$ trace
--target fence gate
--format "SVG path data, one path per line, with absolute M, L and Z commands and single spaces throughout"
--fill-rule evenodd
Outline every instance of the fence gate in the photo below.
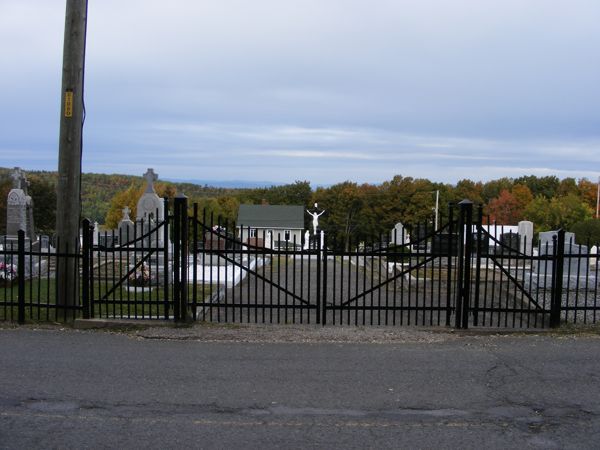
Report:
M 102 233 L 95 239 L 93 230 L 88 221 L 84 221 L 82 250 L 84 261 L 82 273 L 82 292 L 83 314 L 87 318 L 170 319 L 172 310 L 171 293 L 173 268 L 169 246 L 169 225 L 172 218 L 168 213 L 168 200 L 164 202 L 164 219 L 160 220 L 121 221 L 119 229 Z M 155 217 L 160 217 L 157 210 Z
M 396 245 L 388 245 L 388 236 L 381 237 L 374 244 L 364 245 L 349 243 L 348 247 L 354 250 L 342 252 L 325 250 L 323 256 L 324 300 L 324 322 L 333 324 L 376 325 L 450 325 L 455 314 L 456 296 L 458 237 L 455 232 L 457 226 L 450 209 L 449 222 L 438 230 L 425 230 L 422 236 L 410 239 L 405 230 L 390 239 Z
M 380 237 L 371 243 L 347 242 L 344 250 L 337 250 L 336 242 L 326 240 L 324 246 L 308 244 L 286 232 L 257 232 L 241 224 L 223 222 L 204 212 L 200 216 L 197 203 L 189 216 L 186 196 L 175 197 L 172 215 L 165 200 L 164 220 L 126 224 L 116 232 L 106 233 L 95 244 L 88 220 L 84 226 L 82 257 L 82 296 L 84 317 L 169 319 L 217 322 L 320 324 L 327 325 L 406 325 L 467 327 L 535 327 L 558 326 L 562 320 L 595 322 L 600 303 L 598 299 L 598 256 L 590 257 L 582 253 L 582 246 L 571 245 L 565 251 L 565 232 L 560 231 L 534 249 L 532 243 L 514 233 L 502 233 L 502 228 L 484 224 L 481 206 L 475 212 L 471 201 L 465 200 L 458 204 L 458 212 L 450 205 L 447 222 L 437 230 L 422 228 L 409 239 L 404 230 L 399 235 Z
M 289 323 L 321 323 L 321 258 L 318 251 L 303 249 L 300 241 L 283 233 L 268 233 L 264 230 L 258 234 L 242 224 L 215 221 L 211 214 L 208 218 L 205 211 L 200 218 L 195 204 L 191 221 L 191 254 L 188 259 L 187 275 L 193 280 L 189 294 L 189 304 L 193 319 L 216 322 Z M 239 237 L 233 236 L 236 229 Z

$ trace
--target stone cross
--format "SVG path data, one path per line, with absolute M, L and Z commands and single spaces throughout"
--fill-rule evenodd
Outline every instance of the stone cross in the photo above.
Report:
M 13 180 L 13 188 L 16 189 L 22 189 L 22 184 L 24 179 L 24 175 L 19 167 L 15 167 L 13 171 L 10 176 Z
M 123 216 L 122 220 L 130 220 L 130 219 L 129 215 L 131 211 L 129 207 L 127 206 L 125 206 L 122 211 L 123 212 Z
M 154 183 L 158 178 L 158 174 L 155 174 L 152 168 L 148 168 L 147 172 L 144 175 L 145 180 L 146 178 L 147 184 L 146 191 L 144 192 L 151 193 L 155 192 L 154 187 Z

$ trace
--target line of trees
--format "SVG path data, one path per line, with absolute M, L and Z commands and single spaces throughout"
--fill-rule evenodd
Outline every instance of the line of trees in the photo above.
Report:
M 231 222 L 235 221 L 239 205 L 245 203 L 291 204 L 309 206 L 316 202 L 328 211 L 320 218 L 320 226 L 341 246 L 348 246 L 349 242 L 368 241 L 387 235 L 398 221 L 409 228 L 426 222 L 433 226 L 436 192 L 439 192 L 439 204 L 440 224 L 446 219 L 448 203 L 456 203 L 466 198 L 484 206 L 485 221 L 508 225 L 531 219 L 537 231 L 563 228 L 575 232 L 578 240 L 600 240 L 600 221 L 594 218 L 598 185 L 586 179 L 526 176 L 515 178 L 502 178 L 485 182 L 475 182 L 464 178 L 453 185 L 399 175 L 381 184 L 359 184 L 348 181 L 330 186 L 312 189 L 308 181 L 297 181 L 291 184 L 254 189 L 226 189 L 182 183 L 159 182 L 155 184 L 159 195 L 172 198 L 180 191 L 189 197 L 190 206 L 195 202 L 210 215 Z M 82 215 L 105 225 L 105 229 L 114 229 L 122 216 L 122 209 L 127 205 L 133 213 L 145 186 L 142 177 L 118 175 L 83 174 Z M 56 172 L 27 172 L 30 183 L 29 192 L 34 201 L 36 227 L 40 233 L 53 234 L 54 226 Z M 6 197 L 11 185 L 8 169 L 0 169 L 0 227 L 5 228 Z

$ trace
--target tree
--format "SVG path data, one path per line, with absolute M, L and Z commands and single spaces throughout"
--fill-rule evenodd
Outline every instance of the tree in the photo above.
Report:
M 116 229 L 123 216 L 123 209 L 127 206 L 130 211 L 130 217 L 133 219 L 136 215 L 137 204 L 145 190 L 145 185 L 135 184 L 131 184 L 129 188 L 116 194 L 111 200 L 104 224 L 106 229 Z M 154 184 L 155 191 L 159 197 L 164 198 L 164 197 L 173 198 L 177 192 L 175 186 L 170 183 L 159 182 Z
M 458 182 L 454 190 L 453 196 L 455 201 L 459 202 L 465 199 L 469 199 L 476 205 L 483 204 L 483 185 L 480 181 L 476 183 L 472 181 L 467 179 L 463 179 Z
M 596 219 L 589 219 L 576 223 L 572 226 L 571 230 L 575 235 L 576 243 L 584 245 L 600 245 L 600 220 Z
M 590 181 L 585 178 L 579 180 L 578 186 L 579 192 L 583 200 L 588 206 L 594 210 L 596 209 L 597 202 L 598 188 L 597 184 Z
M 580 193 L 578 186 L 574 178 L 569 177 L 560 181 L 557 191 L 556 196 L 562 197 L 571 194 L 578 196 Z
M 529 176 L 523 176 L 514 180 L 514 184 L 522 184 L 527 186 L 530 190 L 534 197 L 542 196 L 548 199 L 555 197 L 559 188 L 560 180 L 555 176 L 536 177 L 536 176 L 531 175 Z
M 536 229 L 540 231 L 545 231 L 555 229 L 553 225 L 554 219 L 552 218 L 552 214 L 550 210 L 550 200 L 542 195 L 538 195 L 529 203 L 524 212 L 524 218 L 534 223 Z
M 327 234 L 330 245 L 334 243 L 337 248 L 349 250 L 351 241 L 356 243 L 365 237 L 365 233 L 361 232 L 358 227 L 361 216 L 360 214 L 366 199 L 356 183 L 348 182 L 344 182 L 332 186 L 328 188 L 318 188 L 313 195 L 314 202 L 319 203 L 327 212 L 320 218 L 320 226 Z
M 482 188 L 482 195 L 484 204 L 488 204 L 493 199 L 499 197 L 502 190 L 512 191 L 514 183 L 512 179 L 505 177 L 496 180 L 492 180 L 485 183 Z
M 553 198 L 551 201 L 551 208 L 554 212 L 556 219 L 556 225 L 565 229 L 569 232 L 575 224 L 593 217 L 593 211 L 581 199 L 578 195 L 570 194 L 563 197 L 557 198 Z
M 33 212 L 35 232 L 39 235 L 53 235 L 55 231 L 55 220 L 57 197 L 55 184 L 35 174 L 28 175 L 29 184 L 28 195 L 32 198 L 33 204 Z
M 240 201 L 243 203 L 260 204 L 264 201 L 273 205 L 300 205 L 307 206 L 310 201 L 312 194 L 312 190 L 308 181 L 296 181 L 295 183 L 279 186 L 273 186 L 266 188 L 262 188 L 245 190 L 240 197 Z
M 568 231 L 577 223 L 592 218 L 593 212 L 579 197 L 573 194 L 570 194 L 564 197 L 548 199 L 542 196 L 536 197 L 527 207 L 524 212 L 525 219 L 532 221 L 540 231 L 553 230 L 562 228 Z
M 6 214 L 7 200 L 8 194 L 12 188 L 12 182 L 8 175 L 3 175 L 0 179 L 0 234 L 6 234 Z
M 507 190 L 502 190 L 499 196 L 491 201 L 490 202 L 487 207 L 490 221 L 499 224 L 507 225 L 518 223 L 522 216 L 522 209 L 517 198 L 512 193 Z

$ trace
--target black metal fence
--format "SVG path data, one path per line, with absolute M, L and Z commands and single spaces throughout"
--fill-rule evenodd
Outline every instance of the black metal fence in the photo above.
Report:
M 598 299 L 598 254 L 590 252 L 591 245 L 578 245 L 562 229 L 534 243 L 531 236 L 522 236 L 485 223 L 481 207 L 475 209 L 469 200 L 450 207 L 447 221 L 439 229 L 415 228 L 412 236 L 405 230 L 398 234 L 377 236 L 369 242 L 346 241 L 342 252 L 333 240 L 306 239 L 287 230 L 258 229 L 217 219 L 194 205 L 189 215 L 186 197 L 180 195 L 171 206 L 165 201 L 164 219 L 137 223 L 132 227 L 105 233 L 95 242 L 90 222 L 83 221 L 81 239 L 63 254 L 28 243 L 21 232 L 16 240 L 4 239 L 0 253 L 0 319 L 21 322 L 28 320 L 63 320 L 74 313 L 82 317 L 254 323 L 292 323 L 334 325 L 426 326 L 540 328 L 568 323 L 596 323 L 600 310 Z M 74 260 L 79 281 L 76 306 L 61 304 L 56 283 L 59 260 Z
M 65 304 L 59 295 L 58 285 L 56 281 L 64 267 L 71 268 L 78 277 L 81 269 L 81 246 L 79 241 L 64 246 L 64 252 L 55 252 L 51 246 L 41 247 L 40 242 L 33 243 L 26 239 L 24 231 L 19 231 L 16 238 L 3 237 L 0 244 L 0 320 L 15 321 L 23 324 L 26 320 L 41 321 L 64 321 L 73 316 L 81 314 L 82 308 L 81 300 L 74 304 Z M 74 292 L 72 298 L 81 299 L 81 292 Z M 77 291 L 77 285 L 67 287 Z M 68 261 L 74 264 L 63 264 Z

